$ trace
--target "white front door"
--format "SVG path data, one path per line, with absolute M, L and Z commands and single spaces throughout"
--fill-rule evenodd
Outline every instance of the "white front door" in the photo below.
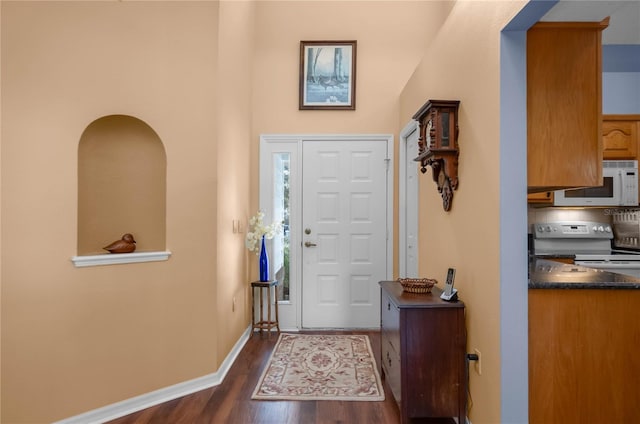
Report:
M 302 233 L 301 237 L 302 261 L 302 328 L 378 328 L 380 321 L 380 290 L 378 282 L 387 278 L 388 251 L 387 246 L 387 193 L 388 151 L 387 140 L 304 140 L 302 144 Z

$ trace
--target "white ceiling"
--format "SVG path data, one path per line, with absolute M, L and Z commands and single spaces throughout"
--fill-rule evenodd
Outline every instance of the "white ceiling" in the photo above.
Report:
M 640 45 L 640 0 L 613 1 L 591 0 L 560 0 L 548 13 L 544 15 L 541 21 L 591 21 L 598 22 L 610 15 L 609 27 L 603 31 L 603 44 L 631 44 Z

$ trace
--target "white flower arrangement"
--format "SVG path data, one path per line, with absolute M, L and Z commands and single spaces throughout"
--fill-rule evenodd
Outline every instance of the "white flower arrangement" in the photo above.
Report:
M 249 219 L 249 230 L 246 235 L 245 240 L 245 245 L 249 251 L 253 252 L 257 255 L 259 255 L 261 247 L 261 241 L 263 234 L 266 239 L 271 239 L 282 230 L 282 222 L 274 222 L 266 227 L 263 222 L 265 213 L 259 210 L 254 216 Z

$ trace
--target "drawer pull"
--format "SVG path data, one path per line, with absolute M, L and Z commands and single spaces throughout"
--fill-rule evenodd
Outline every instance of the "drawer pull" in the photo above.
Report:
M 388 301 L 387 310 L 390 310 L 390 304 Z

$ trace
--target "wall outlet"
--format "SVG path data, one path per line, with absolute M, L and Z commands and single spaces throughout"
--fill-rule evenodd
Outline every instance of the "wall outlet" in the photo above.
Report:
M 236 219 L 232 220 L 232 230 L 234 234 L 241 233 L 243 232 L 243 228 L 241 220 L 234 220 Z
M 474 361 L 474 368 L 478 375 L 482 375 L 481 360 L 481 352 L 476 348 L 474 348 L 474 352 L 477 356 L 478 360 Z

